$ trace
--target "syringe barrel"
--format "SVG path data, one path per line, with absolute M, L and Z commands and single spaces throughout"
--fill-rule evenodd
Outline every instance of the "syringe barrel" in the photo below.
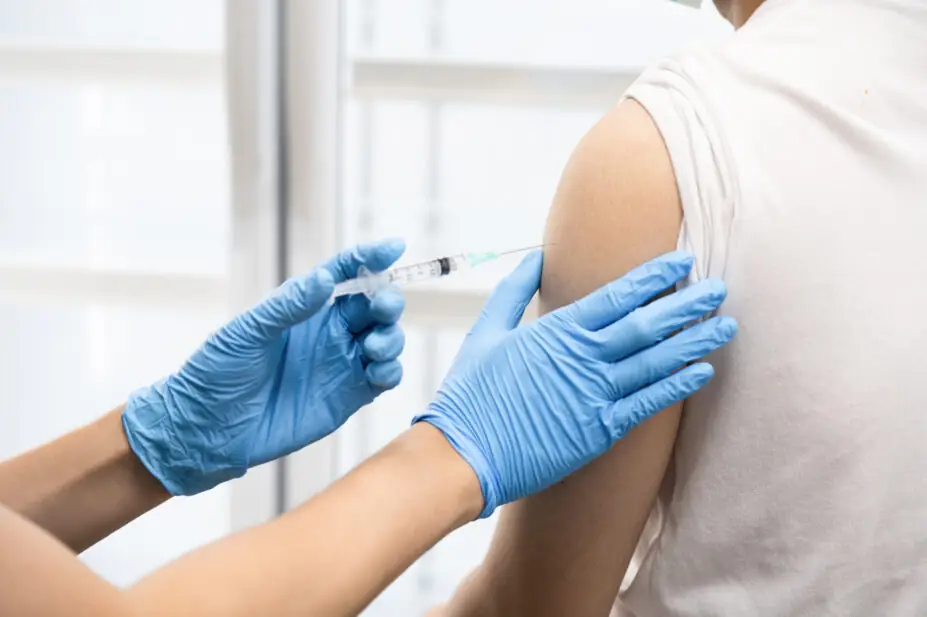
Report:
M 442 268 L 439 260 L 431 260 L 431 261 L 403 266 L 387 270 L 388 280 L 389 284 L 396 284 L 400 286 L 416 283 L 432 279 L 442 277 Z
M 406 285 L 425 281 L 442 277 L 454 272 L 471 267 L 466 254 L 458 254 L 412 265 L 397 267 L 378 273 L 370 273 L 365 267 L 361 267 L 356 278 L 336 284 L 334 297 L 363 293 L 369 297 L 385 287 L 394 284 L 402 287 Z

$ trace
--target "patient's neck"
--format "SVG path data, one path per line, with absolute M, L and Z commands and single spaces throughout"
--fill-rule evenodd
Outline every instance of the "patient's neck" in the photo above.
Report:
M 765 0 L 715 0 L 716 6 L 721 14 L 736 28 L 738 28 L 745 24 L 755 11 Z
M 732 0 L 731 2 L 729 15 L 727 15 L 728 20 L 733 24 L 735 28 L 739 28 L 744 25 L 747 21 L 765 0 Z

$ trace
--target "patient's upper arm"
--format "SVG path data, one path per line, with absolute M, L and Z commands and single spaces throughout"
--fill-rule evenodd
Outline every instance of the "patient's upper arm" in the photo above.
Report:
M 472 583 L 455 601 L 460 608 L 468 604 L 467 595 L 491 594 L 500 611 L 509 617 L 554 615 L 607 616 L 665 472 L 676 434 L 680 405 L 676 405 L 636 428 L 602 458 L 547 491 L 504 508 L 488 557 Z M 579 144 L 565 170 L 549 216 L 541 291 L 541 308 L 544 313 L 575 300 L 651 258 L 675 248 L 681 222 L 681 210 L 672 167 L 661 138 L 649 115 L 634 101 L 625 101 L 604 117 Z M 451 610 L 450 615 L 477 614 L 467 610 Z

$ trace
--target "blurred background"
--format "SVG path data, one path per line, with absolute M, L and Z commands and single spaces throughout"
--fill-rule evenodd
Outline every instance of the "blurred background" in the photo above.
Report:
M 407 239 L 407 262 L 465 250 L 513 248 L 540 242 L 547 210 L 564 164 L 576 142 L 649 63 L 690 44 L 726 36 L 729 30 L 710 4 L 661 0 L 61 0 L 0 0 L 0 321 L 3 325 L 0 379 L 0 457 L 7 458 L 78 426 L 122 403 L 131 390 L 175 369 L 209 332 L 288 276 L 305 270 L 340 247 L 391 234 Z M 409 290 L 404 385 L 361 412 L 335 437 L 196 498 L 174 500 L 86 552 L 84 560 L 104 577 L 123 586 L 196 546 L 272 517 L 301 502 L 383 445 L 428 401 L 488 291 L 512 260 L 444 282 Z M 492 519 L 466 527 L 435 547 L 368 609 L 365 616 L 416 615 L 449 595 L 461 577 L 482 558 L 496 521 Z

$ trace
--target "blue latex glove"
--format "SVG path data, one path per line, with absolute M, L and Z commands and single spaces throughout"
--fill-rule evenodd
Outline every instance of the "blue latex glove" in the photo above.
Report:
M 480 517 L 488 517 L 496 507 L 535 493 L 571 474 L 605 452 L 639 422 L 700 389 L 714 374 L 711 366 L 703 363 L 685 366 L 727 343 L 736 334 L 736 321 L 726 317 L 708 319 L 670 337 L 672 333 L 718 309 L 727 292 L 721 281 L 707 280 L 643 306 L 643 304 L 686 276 L 693 264 L 691 255 L 678 252 L 660 257 L 573 304 L 546 315 L 530 325 L 518 327 L 524 310 L 540 285 L 541 253 L 531 255 L 496 289 L 464 343 L 450 371 L 427 411 L 415 419 L 435 425 L 477 474 L 486 504 Z
M 382 290 L 372 301 L 361 295 L 343 297 L 328 303 L 335 283 L 354 277 L 362 264 L 375 272 L 387 268 L 404 252 L 404 243 L 394 240 L 345 251 L 308 275 L 288 280 L 266 300 L 237 317 L 210 337 L 176 373 L 153 386 L 134 392 L 126 405 L 122 420 L 130 446 L 150 472 L 174 495 L 192 495 L 244 474 L 248 468 L 296 451 L 338 429 L 353 413 L 399 383 L 403 372 L 397 358 L 404 346 L 404 335 L 397 323 L 404 307 L 404 299 L 396 288 Z

